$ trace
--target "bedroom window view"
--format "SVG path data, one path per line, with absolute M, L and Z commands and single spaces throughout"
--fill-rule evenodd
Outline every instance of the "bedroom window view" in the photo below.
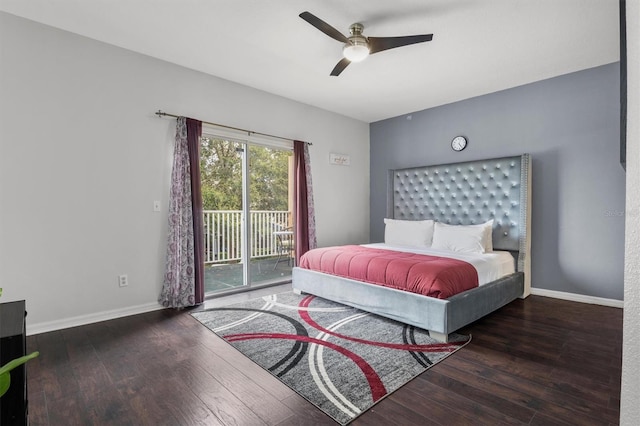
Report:
M 290 280 L 294 257 L 292 211 L 292 155 L 290 151 L 219 138 L 204 135 L 201 139 L 201 175 L 204 216 L 205 268 L 205 295 L 260 285 L 273 284 Z

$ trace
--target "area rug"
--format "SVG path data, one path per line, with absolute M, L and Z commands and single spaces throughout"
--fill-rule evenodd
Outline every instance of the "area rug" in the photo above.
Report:
M 461 348 L 470 341 L 470 336 L 451 334 L 449 343 L 440 343 L 430 337 L 427 331 L 310 295 L 298 295 L 292 292 L 267 296 L 234 305 L 194 312 L 192 316 L 266 370 L 342 425 L 346 424 L 418 375 Z

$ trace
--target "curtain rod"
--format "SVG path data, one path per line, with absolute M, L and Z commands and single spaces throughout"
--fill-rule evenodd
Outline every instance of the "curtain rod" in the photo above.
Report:
M 292 139 L 273 135 L 259 132 L 252 131 L 244 129 L 234 127 L 220 124 L 206 121 L 201 121 L 203 123 L 215 126 L 234 130 L 238 131 L 245 132 L 250 136 L 255 135 L 265 136 L 282 140 L 293 141 Z M 161 109 L 154 113 L 159 117 L 168 117 L 177 118 L 180 116 L 164 112 Z M 312 145 L 312 143 L 305 142 L 309 145 Z

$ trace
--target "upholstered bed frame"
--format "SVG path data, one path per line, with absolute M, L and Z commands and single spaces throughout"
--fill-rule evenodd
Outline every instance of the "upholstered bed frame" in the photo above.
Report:
M 295 267 L 292 280 L 294 291 L 312 294 L 422 328 L 430 331 L 431 335 L 445 342 L 449 334 L 520 297 L 524 298 L 530 294 L 530 244 L 531 172 L 530 155 L 525 154 L 517 156 L 395 170 L 389 170 L 387 217 L 406 220 L 432 219 L 449 224 L 478 224 L 494 218 L 493 237 L 494 250 L 510 251 L 514 257 L 516 272 L 492 282 L 445 299 L 438 299 Z

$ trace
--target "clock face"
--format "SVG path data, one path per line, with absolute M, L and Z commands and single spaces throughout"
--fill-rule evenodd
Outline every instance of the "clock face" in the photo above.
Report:
M 461 151 L 466 147 L 467 143 L 467 141 L 465 137 L 461 136 L 457 136 L 452 140 L 451 145 L 453 150 L 456 151 Z

